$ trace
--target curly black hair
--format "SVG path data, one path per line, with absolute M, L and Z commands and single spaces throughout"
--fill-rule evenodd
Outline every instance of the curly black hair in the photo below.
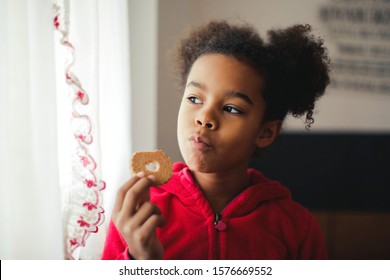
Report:
M 180 77 L 182 86 L 184 86 L 191 68 L 196 59 L 205 54 L 218 53 L 232 56 L 259 71 L 265 80 L 265 87 L 262 93 L 266 103 L 266 109 L 264 121 L 273 120 L 284 120 L 287 114 L 291 113 L 295 118 L 307 114 L 305 123 L 308 130 L 314 122 L 313 113 L 316 100 L 324 94 L 326 88 L 329 83 L 330 61 L 322 39 L 314 36 L 310 25 L 294 25 L 285 29 L 275 29 L 268 32 L 268 41 L 264 42 L 255 29 L 248 24 L 238 25 L 232 25 L 225 21 L 212 21 L 197 28 L 190 30 L 188 36 L 180 41 L 176 50 L 176 67 Z

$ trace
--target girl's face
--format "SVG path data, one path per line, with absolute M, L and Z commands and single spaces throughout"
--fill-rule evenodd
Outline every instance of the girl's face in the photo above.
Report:
M 237 167 L 247 168 L 249 160 L 256 147 L 264 146 L 263 137 L 266 131 L 262 125 L 262 120 L 265 109 L 265 103 L 262 96 L 263 80 L 262 76 L 252 68 L 231 56 L 216 54 L 208 54 L 200 57 L 193 64 L 189 74 L 179 112 L 177 133 L 180 150 L 185 161 L 192 171 L 211 173 L 227 171 Z

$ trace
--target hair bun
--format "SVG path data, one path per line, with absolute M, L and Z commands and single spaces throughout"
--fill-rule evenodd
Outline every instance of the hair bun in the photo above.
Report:
M 269 40 L 267 47 L 269 51 L 268 69 L 269 73 L 269 82 L 268 93 L 272 93 L 270 99 L 274 102 L 282 102 L 284 106 L 283 111 L 290 113 L 297 117 L 306 114 L 306 123 L 308 127 L 315 121 L 312 117 L 314 108 L 315 101 L 324 94 L 326 87 L 329 83 L 329 66 L 330 62 L 322 39 L 314 36 L 310 25 L 294 25 L 288 28 L 272 30 L 268 32 Z

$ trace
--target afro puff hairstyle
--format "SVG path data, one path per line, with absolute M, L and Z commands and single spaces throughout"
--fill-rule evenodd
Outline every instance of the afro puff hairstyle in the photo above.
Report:
M 324 94 L 326 88 L 329 83 L 330 61 L 322 39 L 313 35 L 311 25 L 296 25 L 283 29 L 275 29 L 268 32 L 268 41 L 264 42 L 255 29 L 248 24 L 238 25 L 232 25 L 225 21 L 212 21 L 195 29 L 191 29 L 186 37 L 179 42 L 176 51 L 175 61 L 181 85 L 184 86 L 191 68 L 196 59 L 203 55 L 216 53 L 232 56 L 252 67 L 262 75 L 265 81 L 265 87 L 262 93 L 266 103 L 266 111 L 264 121 L 277 120 L 284 120 L 287 114 L 291 114 L 295 117 L 306 116 L 305 124 L 307 129 L 314 123 L 313 113 L 316 101 Z

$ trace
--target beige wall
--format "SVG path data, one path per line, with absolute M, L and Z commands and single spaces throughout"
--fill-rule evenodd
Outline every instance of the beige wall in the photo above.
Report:
M 158 107 L 157 118 L 158 122 L 157 129 L 157 143 L 159 148 L 165 151 L 176 161 L 182 160 L 178 147 L 176 132 L 177 115 L 179 106 L 181 99 L 181 91 L 178 86 L 177 81 L 174 75 L 174 70 L 172 62 L 172 52 L 177 41 L 180 36 L 195 20 L 195 18 L 198 13 L 199 5 L 194 1 L 164 0 L 159 2 L 158 13 L 159 11 L 158 26 L 158 84 L 157 99 Z
M 131 75 L 130 79 L 131 89 L 131 107 L 132 151 L 145 151 L 153 149 L 157 146 L 157 95 L 157 74 L 158 44 L 157 40 L 158 28 L 158 0 L 147 0 L 143 1 L 135 0 L 129 0 L 129 7 L 130 43 L 130 69 Z

